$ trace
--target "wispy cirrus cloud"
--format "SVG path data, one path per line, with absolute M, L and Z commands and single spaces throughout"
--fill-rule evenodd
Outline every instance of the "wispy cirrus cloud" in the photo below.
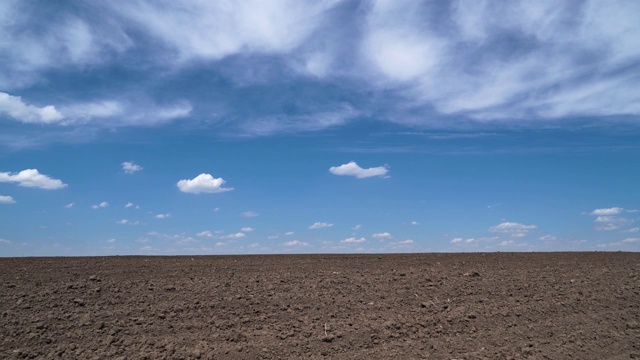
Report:
M 640 75 L 635 71 L 640 61 L 640 26 L 636 18 L 640 5 L 632 0 L 565 2 L 516 0 L 500 6 L 488 1 L 454 1 L 447 3 L 400 1 L 374 1 L 354 8 L 337 0 L 309 3 L 290 0 L 263 2 L 254 0 L 228 4 L 197 2 L 181 4 L 135 0 L 124 3 L 60 5 L 55 18 L 36 5 L 19 1 L 4 1 L 0 8 L 0 53 L 5 71 L 0 72 L 0 114 L 23 123 L 62 124 L 69 126 L 158 126 L 183 117 L 200 122 L 194 108 L 207 108 L 212 96 L 174 96 L 182 90 L 181 76 L 197 69 L 238 82 L 237 86 L 218 90 L 230 94 L 219 102 L 233 121 L 220 122 L 225 131 L 249 137 L 322 130 L 342 126 L 362 116 L 417 127 L 446 127 L 499 125 L 539 126 L 541 122 L 559 124 L 583 121 L 605 124 L 614 118 L 627 119 L 640 114 L 637 92 Z M 125 93 L 108 88 L 85 95 L 85 89 L 29 97 L 29 89 L 50 82 L 49 74 L 56 71 L 70 75 L 89 68 L 93 79 L 109 78 L 103 71 L 116 67 L 131 76 L 121 79 Z M 285 88 L 304 89 L 310 103 L 290 102 L 273 96 Z M 261 90 L 265 102 L 254 101 L 251 106 L 262 110 L 245 117 L 242 109 L 252 90 Z M 141 100 L 141 94 L 157 94 Z

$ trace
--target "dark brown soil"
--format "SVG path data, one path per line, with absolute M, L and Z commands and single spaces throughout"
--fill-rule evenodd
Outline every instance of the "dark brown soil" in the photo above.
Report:
M 272 359 L 297 358 L 372 359 L 640 359 L 640 253 L 493 253 L 487 254 L 346 255 L 176 257 L 16 258 L 0 258 L 0 358 L 127 359 Z

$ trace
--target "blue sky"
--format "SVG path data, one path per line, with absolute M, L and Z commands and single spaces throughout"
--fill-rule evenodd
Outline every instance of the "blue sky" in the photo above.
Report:
M 386 1 L 112 1 L 105 3 L 8 0 L 0 6 L 0 256 L 151 254 L 209 254 L 354 252 L 640 250 L 640 3 L 636 1 Z

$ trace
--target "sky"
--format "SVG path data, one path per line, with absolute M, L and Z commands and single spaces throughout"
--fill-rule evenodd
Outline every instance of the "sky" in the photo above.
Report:
M 0 2 L 0 256 L 62 256 L 220 254 L 538 251 L 640 251 L 640 2 L 633 0 L 538 1 L 280 0 L 62 2 L 7 0 Z

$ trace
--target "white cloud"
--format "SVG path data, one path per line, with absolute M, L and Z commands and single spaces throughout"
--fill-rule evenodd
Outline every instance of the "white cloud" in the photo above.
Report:
M 0 195 L 0 204 L 14 204 L 17 202 L 12 198 L 14 197 L 10 196 Z
M 105 208 L 109 206 L 109 204 L 110 203 L 102 201 L 104 202 L 98 203 L 100 204 L 92 205 L 93 210 L 94 209 Z
M 636 228 L 632 228 L 622 231 L 624 233 L 633 233 L 640 232 L 640 227 L 634 227 Z
M 7 245 L 12 243 L 11 241 L 4 239 L 0 238 L 0 244 L 5 244 Z
M 126 219 L 122 219 L 118 221 L 117 220 L 116 224 L 127 225 L 138 225 L 141 223 L 138 221 L 133 221 Z
M 244 227 L 239 231 L 244 232 L 251 232 L 255 230 L 254 228 L 248 227 Z
M 257 217 L 259 215 L 255 212 L 251 211 L 246 211 L 248 212 L 243 212 L 241 215 L 242 217 L 249 218 Z
M 404 240 L 392 243 L 394 245 L 411 245 L 415 242 L 413 240 L 409 239 L 405 240 Z
M 87 103 L 73 103 L 61 107 L 61 112 L 67 116 L 61 124 L 68 125 L 76 125 L 88 123 L 95 125 L 103 125 L 108 127 L 129 126 L 151 126 L 163 124 L 175 119 L 187 117 L 192 112 L 192 106 L 188 101 L 182 100 L 166 105 L 160 105 L 148 100 L 143 100 L 134 102 L 130 101 L 108 100 L 100 100 Z
M 155 215 L 155 218 L 158 219 L 166 219 L 171 217 L 171 214 L 167 213 L 163 213 L 165 214 L 159 214 Z
M 460 237 L 456 237 L 450 241 L 450 243 L 455 244 L 467 243 L 468 244 L 472 243 L 476 241 L 474 238 L 470 238 L 466 239 Z
M 61 189 L 67 187 L 68 185 L 57 179 L 50 178 L 49 176 L 42 174 L 41 175 L 37 169 L 29 169 L 18 172 L 20 173 L 0 172 L 0 182 L 16 182 L 19 186 L 26 187 L 32 187 L 50 190 Z
M 65 118 L 55 107 L 51 105 L 41 107 L 25 104 L 19 96 L 13 96 L 3 92 L 0 92 L 0 115 L 4 113 L 16 120 L 26 123 L 42 123 L 46 124 L 59 122 Z
M 145 2 L 128 2 L 116 5 L 107 5 L 112 10 L 129 21 L 146 35 L 177 53 L 181 60 L 202 59 L 216 60 L 238 53 L 286 54 L 303 43 L 322 22 L 324 13 L 331 9 L 338 1 L 304 2 L 292 0 L 269 1 L 250 0 L 246 1 L 224 3 L 214 2 L 190 2 L 186 4 Z
M 290 231 L 283 234 L 286 236 L 290 236 L 294 235 L 294 232 Z
M 298 240 L 295 240 L 291 241 L 282 243 L 282 245 L 287 247 L 298 246 L 309 246 L 309 243 L 306 242 L 302 242 Z
M 348 104 L 341 104 L 334 109 L 320 112 L 316 112 L 300 115 L 276 115 L 249 119 L 241 125 L 241 131 L 248 136 L 266 136 L 281 133 L 291 133 L 300 132 L 317 131 L 345 124 L 349 121 L 357 117 L 360 113 Z
M 391 28 L 387 26 L 378 26 L 374 25 L 364 41 L 363 51 L 366 59 L 370 61 L 374 69 L 391 80 L 400 82 L 415 81 L 429 74 L 438 63 L 443 52 L 441 43 L 435 36 L 424 36 L 413 29 Z
M 621 241 L 624 243 L 631 243 L 640 242 L 640 238 L 627 238 Z
M 203 231 L 195 235 L 198 237 L 206 237 L 211 238 L 215 236 L 211 233 L 213 232 L 206 230 L 208 231 Z
M 130 174 L 143 170 L 143 167 L 132 162 L 123 162 L 122 165 L 122 169 L 123 169 L 125 173 Z
M 352 227 L 352 230 L 358 230 L 362 228 L 362 225 L 361 224 L 357 224 L 359 225 L 354 225 L 356 226 Z
M 74 207 L 76 203 L 74 202 L 70 203 L 69 203 L 63 206 L 68 209 L 73 207 L 73 205 Z
M 112 238 L 105 241 L 108 243 L 115 243 L 116 241 L 116 239 L 114 238 Z
M 347 176 L 354 176 L 359 179 L 377 176 L 385 176 L 388 172 L 387 166 L 382 166 L 369 168 L 365 169 L 358 166 L 356 162 L 351 161 L 349 163 L 337 166 L 330 167 L 329 171 L 334 175 Z
M 515 244 L 516 243 L 512 240 L 505 240 L 501 242 L 498 245 L 502 246 L 506 246 Z
M 394 237 L 388 232 L 384 232 L 382 233 L 375 233 L 372 235 L 374 238 L 381 239 L 390 239 Z
M 359 238 L 352 237 L 345 239 L 340 242 L 347 243 L 361 243 L 366 242 L 366 239 L 363 237 Z
M 613 207 L 611 208 L 602 208 L 594 210 L 589 214 L 596 216 L 594 221 L 595 229 L 599 231 L 609 231 L 616 230 L 622 227 L 632 224 L 634 221 L 629 219 L 618 216 L 617 215 L 624 213 L 633 213 L 637 211 L 632 209 L 628 210 L 620 207 Z
M 238 233 L 231 234 L 224 236 L 224 238 L 231 239 L 238 239 L 246 237 L 246 234 L 242 232 L 238 232 Z
M 127 202 L 124 206 L 125 208 L 129 208 L 134 206 L 135 205 L 131 202 Z
M 504 222 L 490 228 L 489 231 L 496 233 L 499 233 L 515 237 L 523 237 L 527 235 L 532 230 L 538 227 L 534 225 L 525 225 L 520 223 L 510 222 Z
M 557 237 L 552 235 L 545 235 L 541 237 L 540 236 L 539 240 L 546 241 L 556 241 L 557 239 Z
M 317 222 L 307 227 L 310 229 L 319 229 L 332 227 L 334 224 L 322 222 Z
M 619 207 L 614 207 L 610 208 L 607 208 L 597 209 L 591 212 L 591 215 L 601 216 L 605 216 L 616 215 L 621 213 L 624 212 L 624 209 Z
M 624 226 L 629 225 L 633 223 L 633 221 L 626 218 L 619 217 L 615 216 L 597 216 L 594 221 L 596 230 L 603 231 L 607 231 L 616 230 Z
M 411 225 L 412 225 L 416 226 L 420 224 L 416 221 L 411 221 Z
M 233 190 L 233 188 L 225 188 L 221 186 L 227 181 L 221 178 L 215 178 L 209 174 L 203 173 L 190 180 L 182 180 L 178 181 L 177 186 L 182 192 L 197 194 L 204 193 L 219 193 Z

